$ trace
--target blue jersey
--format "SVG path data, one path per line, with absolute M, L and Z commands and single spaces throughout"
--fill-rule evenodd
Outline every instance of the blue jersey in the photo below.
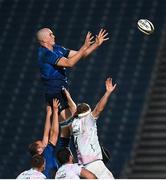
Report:
M 44 157 L 46 161 L 45 170 L 43 172 L 44 175 L 49 179 L 55 178 L 55 173 L 59 167 L 60 165 L 61 167 L 61 165 L 56 158 L 56 155 L 57 151 L 63 147 L 67 147 L 69 146 L 69 142 L 70 138 L 65 138 L 61 137 L 57 139 L 59 140 L 58 141 L 56 146 L 52 145 L 53 144 L 48 144 L 44 150 L 43 154 L 43 158 Z
M 40 75 L 44 86 L 45 92 L 45 93 L 49 94 L 53 94 L 61 91 L 61 90 L 63 86 L 68 89 L 68 82 L 66 74 L 66 68 L 62 67 L 59 67 L 55 64 L 57 64 L 60 58 L 64 57 L 68 57 L 69 53 L 69 50 L 65 48 L 58 45 L 54 45 L 53 50 L 53 51 L 50 50 L 44 47 L 40 47 L 38 53 L 38 61 L 40 69 Z
M 44 169 L 43 173 L 48 179 L 52 179 L 55 174 L 55 172 L 56 172 L 58 168 L 58 164 L 57 160 L 55 156 L 55 146 L 51 145 L 53 144 L 48 144 L 44 150 L 43 154 L 43 158 L 44 157 L 46 162 L 45 167 L 45 171 Z

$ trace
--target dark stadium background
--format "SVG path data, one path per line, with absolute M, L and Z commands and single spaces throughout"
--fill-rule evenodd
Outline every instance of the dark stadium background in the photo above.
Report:
M 36 31 L 43 27 L 50 27 L 55 34 L 57 43 L 71 49 L 78 49 L 83 42 L 87 31 L 91 31 L 95 36 L 103 26 L 109 32 L 110 40 L 105 43 L 94 53 L 86 59 L 79 62 L 69 73 L 69 78 L 71 93 L 76 102 L 88 102 L 93 108 L 104 91 L 104 81 L 109 76 L 113 77 L 113 82 L 117 84 L 116 92 L 112 95 L 106 108 L 98 122 L 98 128 L 100 141 L 111 153 L 111 160 L 108 165 L 116 178 L 166 178 L 166 69 L 166 0 L 0 0 L 0 109 L 0 178 L 14 178 L 22 171 L 30 168 L 29 161 L 30 157 L 27 151 L 28 144 L 37 139 L 42 137 L 45 112 L 44 105 L 44 100 L 37 62 L 37 43 L 35 39 L 35 35 Z M 137 29 L 137 20 L 146 18 L 153 22 L 155 29 L 154 35 L 146 36 Z

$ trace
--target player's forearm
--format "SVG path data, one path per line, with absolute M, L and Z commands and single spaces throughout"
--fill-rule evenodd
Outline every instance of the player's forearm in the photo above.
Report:
M 73 67 L 84 55 L 85 51 L 86 51 L 87 47 L 83 45 L 75 55 L 68 59 L 68 61 L 69 67 Z
M 110 92 L 105 92 L 104 96 L 103 96 L 97 104 L 95 108 L 92 112 L 92 114 L 94 117 L 98 117 L 100 114 L 104 109 L 106 105 L 111 94 Z
M 53 112 L 53 118 L 51 127 L 50 134 L 49 142 L 50 142 L 54 145 L 56 145 L 58 137 L 59 131 L 59 127 L 58 116 L 58 112 L 59 111 L 55 110 Z
M 74 115 L 76 111 L 76 109 L 77 107 L 75 103 L 71 97 L 72 96 L 67 96 L 68 103 L 71 114 Z
M 51 128 L 50 119 L 51 115 L 46 115 L 45 125 L 44 128 L 43 139 L 46 140 L 47 139 L 48 140 L 50 128 Z
M 89 55 L 99 47 L 95 42 L 94 44 L 93 44 L 88 48 L 84 51 L 84 53 L 83 57 L 87 57 Z
M 112 93 L 105 92 L 104 96 L 101 98 L 97 105 L 98 112 L 99 111 L 103 111 L 103 110 L 106 105 L 111 94 Z

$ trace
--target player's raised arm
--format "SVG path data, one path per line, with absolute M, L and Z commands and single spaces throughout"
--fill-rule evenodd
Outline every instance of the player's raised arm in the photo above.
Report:
M 98 35 L 96 35 L 96 37 L 95 42 L 84 51 L 83 57 L 87 57 L 89 55 L 94 51 L 100 46 L 104 43 L 102 42 L 109 40 L 107 31 L 105 29 L 101 29 Z M 70 57 L 74 56 L 77 52 L 78 51 L 72 50 L 71 49 L 68 57 Z M 93 40 L 93 35 L 92 37 L 90 32 L 91 40 Z
M 105 105 L 106 105 L 111 94 L 114 90 L 116 86 L 116 84 L 113 85 L 112 82 L 112 78 L 107 78 L 106 82 L 105 80 L 106 91 L 104 95 L 97 104 L 93 111 L 92 110 L 92 114 L 94 117 L 98 117 L 100 114 L 104 109 Z
M 50 131 L 50 135 L 49 142 L 54 145 L 56 145 L 58 139 L 59 129 L 58 113 L 58 109 L 59 105 L 60 105 L 58 100 L 56 99 L 54 99 L 53 102 L 53 112 L 52 123 Z
M 93 43 L 92 41 L 93 37 L 92 39 L 91 34 L 89 31 L 86 36 L 85 42 L 84 43 L 82 47 L 77 51 L 76 52 L 75 54 L 74 51 L 72 57 L 69 52 L 69 58 L 65 58 L 65 57 L 60 58 L 56 64 L 57 66 L 68 67 L 73 67 L 84 55 L 84 53 L 89 46 Z
M 48 143 L 50 130 L 51 126 L 51 124 L 50 119 L 52 114 L 52 110 L 50 105 L 47 105 L 46 110 L 46 116 L 44 130 L 43 138 L 42 142 L 44 145 L 46 147 Z

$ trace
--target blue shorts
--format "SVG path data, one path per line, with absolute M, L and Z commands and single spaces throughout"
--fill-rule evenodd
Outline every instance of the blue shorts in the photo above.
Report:
M 59 113 L 63 110 L 68 108 L 69 106 L 68 107 L 68 102 L 66 97 L 64 93 L 62 92 L 64 91 L 60 91 L 59 93 L 50 94 L 46 93 L 45 95 L 46 103 L 50 105 L 52 108 L 53 104 L 53 99 L 57 98 L 59 100 L 60 104 L 59 109 Z

